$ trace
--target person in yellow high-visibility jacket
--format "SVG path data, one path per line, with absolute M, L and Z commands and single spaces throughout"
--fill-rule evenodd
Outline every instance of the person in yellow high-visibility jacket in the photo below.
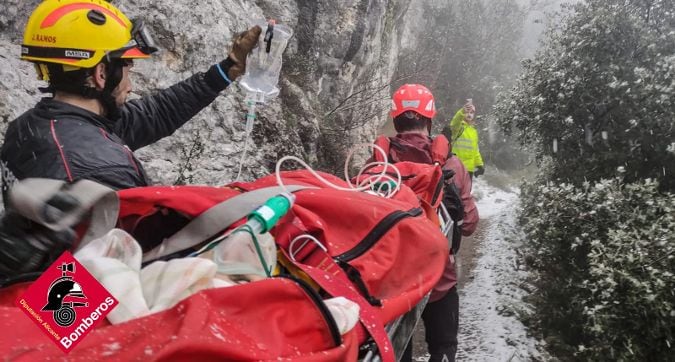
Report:
M 478 133 L 474 126 L 475 122 L 475 108 L 470 99 L 464 107 L 458 110 L 450 122 L 449 126 L 452 134 L 452 150 L 462 162 L 472 178 L 484 174 L 484 165 L 482 157 L 480 153 Z

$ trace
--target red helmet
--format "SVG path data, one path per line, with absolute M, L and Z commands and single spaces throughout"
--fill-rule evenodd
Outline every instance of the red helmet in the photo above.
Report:
M 436 113 L 434 102 L 434 98 L 432 94 L 425 86 L 417 84 L 405 84 L 398 89 L 393 95 L 392 100 L 392 108 L 390 113 L 393 119 L 394 118 L 407 111 L 413 111 L 429 119 L 433 118 Z

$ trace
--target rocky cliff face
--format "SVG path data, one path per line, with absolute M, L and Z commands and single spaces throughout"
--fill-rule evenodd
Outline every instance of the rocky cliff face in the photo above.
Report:
M 286 50 L 280 84 L 281 96 L 260 107 L 253 133 L 252 146 L 246 159 L 242 180 L 251 179 L 274 171 L 275 161 L 286 154 L 299 156 L 325 169 L 331 169 L 345 158 L 345 150 L 355 143 L 371 140 L 380 124 L 386 119 L 391 83 L 401 83 L 393 79 L 401 47 L 414 48 L 417 32 L 410 30 L 426 26 L 416 4 L 434 0 L 255 0 L 209 0 L 194 2 L 179 0 L 127 0 L 112 2 L 131 17 L 143 17 L 164 50 L 151 60 L 137 62 L 132 74 L 136 95 L 141 96 L 170 85 L 208 67 L 223 58 L 233 35 L 249 26 L 251 19 L 270 17 L 293 28 L 295 33 Z M 157 184 L 177 183 L 222 184 L 234 181 L 244 140 L 245 109 L 242 91 L 233 86 L 172 136 L 136 152 Z M 3 0 L 4 9 L 0 15 L 0 131 L 3 135 L 9 121 L 31 107 L 41 97 L 32 64 L 17 60 L 24 23 L 39 0 Z

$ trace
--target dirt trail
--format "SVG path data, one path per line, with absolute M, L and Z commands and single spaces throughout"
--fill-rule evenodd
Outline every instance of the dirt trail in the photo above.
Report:
M 515 220 L 518 193 L 507 187 L 495 188 L 481 179 L 474 184 L 474 190 L 481 219 L 478 228 L 472 237 L 464 237 L 458 257 L 458 284 L 460 300 L 459 327 L 457 361 L 511 361 L 548 360 L 540 351 L 541 343 L 528 336 L 527 330 L 516 317 L 517 312 L 529 308 L 521 301 L 526 292 L 519 287 L 521 281 L 527 274 L 519 265 L 516 252 L 522 239 Z M 423 325 L 420 321 L 413 337 L 413 361 L 428 361 Z
M 458 275 L 458 287 L 461 291 L 466 283 L 471 281 L 474 277 L 471 273 L 475 266 L 477 261 L 480 244 L 486 229 L 485 227 L 491 220 L 482 220 L 480 227 L 471 237 L 463 237 L 461 247 L 457 257 Z M 424 339 L 424 328 L 420 320 L 413 337 L 413 360 L 420 361 L 427 361 L 426 343 Z M 461 298 L 459 303 L 462 303 Z

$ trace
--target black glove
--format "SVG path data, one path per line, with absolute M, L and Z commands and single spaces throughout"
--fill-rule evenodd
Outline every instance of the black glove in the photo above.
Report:
M 477 177 L 484 174 L 484 166 L 477 166 L 474 172 L 474 176 Z
M 0 274 L 11 277 L 26 273 L 43 271 L 65 251 L 71 248 L 76 237 L 75 232 L 70 228 L 57 232 L 36 224 L 11 211 L 4 214 L 0 220 Z
M 71 227 L 60 231 L 54 231 L 29 220 L 10 209 L 0 219 L 0 275 L 9 278 L 15 278 L 23 274 L 43 271 L 65 251 L 71 248 L 76 238 L 76 234 Z M 45 203 L 42 212 L 44 220 L 49 223 L 57 222 L 69 212 L 79 206 L 79 202 L 70 195 L 63 193 L 57 193 Z

